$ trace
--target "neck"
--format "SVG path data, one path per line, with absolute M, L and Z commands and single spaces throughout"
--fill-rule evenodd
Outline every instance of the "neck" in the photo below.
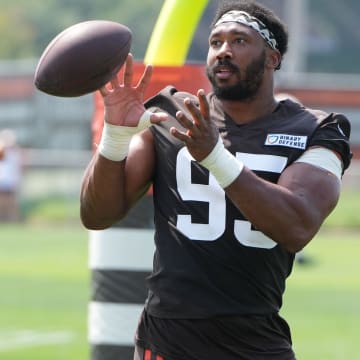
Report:
M 243 124 L 248 123 L 256 119 L 271 113 L 276 109 L 277 103 L 274 96 L 272 89 L 266 93 L 260 90 L 256 97 L 248 100 L 240 101 L 220 100 L 223 107 L 224 112 L 228 114 L 237 124 Z

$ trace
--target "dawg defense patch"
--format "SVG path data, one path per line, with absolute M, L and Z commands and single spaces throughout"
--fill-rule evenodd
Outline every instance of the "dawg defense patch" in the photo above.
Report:
M 306 144 L 307 142 L 308 136 L 298 135 L 294 135 L 274 133 L 275 134 L 268 134 L 265 141 L 265 145 L 270 146 L 282 146 L 291 148 L 304 149 L 306 148 Z

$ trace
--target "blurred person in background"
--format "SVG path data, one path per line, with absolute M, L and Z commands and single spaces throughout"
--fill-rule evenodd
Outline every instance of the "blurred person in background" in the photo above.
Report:
M 1 161 L 4 157 L 5 153 L 5 147 L 3 143 L 1 141 L 0 143 L 0 159 Z
M 20 220 L 20 215 L 18 199 L 18 195 L 20 187 L 21 175 L 21 157 L 19 148 L 17 144 L 16 135 L 14 131 L 10 129 L 5 129 L 0 132 L 0 222 L 15 222 Z

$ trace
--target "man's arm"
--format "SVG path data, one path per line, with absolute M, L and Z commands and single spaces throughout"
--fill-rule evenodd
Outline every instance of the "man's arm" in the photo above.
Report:
M 153 172 L 154 158 L 153 138 L 150 130 L 146 130 L 139 134 L 134 136 L 131 141 L 128 155 L 126 159 L 122 161 L 113 161 L 107 159 L 97 152 L 96 152 L 86 170 L 81 184 L 80 207 L 80 211 L 81 219 L 85 227 L 92 229 L 103 229 L 109 227 L 119 220 L 123 218 L 138 199 L 146 192 L 150 185 Z
M 332 173 L 316 166 L 305 163 L 295 163 L 288 167 L 281 175 L 277 184 L 266 181 L 247 168 L 224 148 L 217 129 L 210 119 L 209 108 L 203 91 L 198 91 L 200 108 L 196 107 L 189 99 L 185 99 L 185 104 L 192 115 L 192 119 L 187 118 L 183 112 L 177 112 L 177 119 L 186 130 L 181 132 L 175 128 L 170 129 L 171 133 L 177 138 L 185 143 L 192 156 L 201 164 L 209 169 L 224 189 L 228 197 L 249 221 L 260 231 L 292 253 L 302 249 L 315 235 L 323 222 L 335 206 L 338 200 L 340 191 L 340 179 Z
M 265 234 L 291 252 L 296 252 L 302 249 L 313 237 L 318 231 L 323 222 L 337 204 L 340 192 L 340 181 L 335 175 L 315 166 L 303 163 L 295 163 L 287 168 L 282 174 L 277 184 L 271 183 L 260 178 L 248 169 L 244 168 L 240 175 L 225 190 L 226 194 L 253 225 Z
M 101 140 L 98 149 L 86 170 L 81 186 L 80 209 L 81 219 L 85 227 L 92 229 L 104 229 L 124 217 L 133 204 L 145 193 L 150 184 L 153 172 L 154 160 L 153 136 L 147 127 L 152 123 L 156 123 L 167 119 L 167 113 L 153 113 L 146 111 L 143 103 L 144 99 L 144 93 L 150 81 L 152 73 L 152 66 L 147 66 L 137 85 L 133 87 L 133 59 L 131 53 L 126 61 L 122 85 L 116 75 L 110 82 L 99 90 L 103 98 L 105 111 L 105 122 Z

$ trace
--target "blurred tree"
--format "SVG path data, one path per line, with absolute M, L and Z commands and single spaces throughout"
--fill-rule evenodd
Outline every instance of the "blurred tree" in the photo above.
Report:
M 132 52 L 137 60 L 144 57 L 151 34 L 164 0 L 143 0 L 139 2 L 131 0 L 37 0 L 0 0 L 1 9 L 0 16 L 0 32 L 2 36 L 0 43 L 0 59 L 11 59 L 38 58 L 52 38 L 66 28 L 78 22 L 94 19 L 103 19 L 119 22 L 130 27 L 133 33 L 133 39 Z M 314 72 L 360 73 L 360 27 L 358 27 L 358 19 L 360 15 L 360 1 L 356 0 L 308 0 L 309 7 L 308 26 L 299 36 L 306 38 L 306 71 Z M 206 57 L 209 23 L 217 4 L 219 0 L 209 0 L 209 5 L 204 13 L 190 50 L 189 59 L 193 61 L 204 61 Z M 257 0 L 275 9 L 281 15 L 281 7 L 284 0 Z
M 309 29 L 307 29 L 308 45 L 308 63 L 307 67 L 309 72 L 327 72 L 350 73 L 360 73 L 360 28 L 358 25 L 358 19 L 360 15 L 360 2 L 357 0 L 345 0 L 341 1 L 331 0 L 318 0 L 314 1 L 309 1 Z
M 27 10 L 22 6 L 4 6 L 5 4 L 2 7 L 0 14 L 0 31 L 1 35 L 0 48 L 0 58 L 4 58 L 6 59 L 28 57 L 33 55 L 33 47 L 35 35 L 35 30 L 32 25 L 30 19 L 26 17 Z
M 0 45 L 0 59 L 38 58 L 49 42 L 61 31 L 77 22 L 96 19 L 110 20 L 119 22 L 130 27 L 133 32 L 134 39 L 132 51 L 136 58 L 142 58 L 145 54 L 147 43 L 163 2 L 162 0 L 142 0 L 140 4 L 131 0 L 109 0 L 105 1 L 97 0 L 93 1 L 85 0 L 34 0 L 30 1 L 24 0 L 0 0 L 1 4 L 0 23 L 0 31 L 2 38 Z

